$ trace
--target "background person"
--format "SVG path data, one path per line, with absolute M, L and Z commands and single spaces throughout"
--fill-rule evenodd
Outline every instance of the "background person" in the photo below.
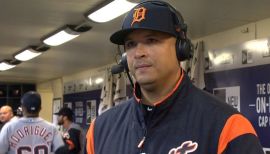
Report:
M 0 122 L 1 120 L 0 130 L 1 132 L 2 127 L 8 122 L 13 119 L 17 119 L 14 115 L 12 108 L 13 107 L 7 106 L 9 105 L 5 105 L 1 107 L 0 110 Z
M 60 125 L 64 127 L 63 128 L 62 136 L 65 142 L 65 143 L 69 150 L 68 154 L 77 154 L 81 153 L 83 145 L 83 140 L 82 131 L 81 127 L 77 124 L 73 122 L 73 112 L 70 108 L 64 107 L 60 109 L 59 112 L 55 113 L 59 117 L 57 118 L 59 126 Z
M 39 113 L 41 109 L 41 97 L 37 92 L 31 91 L 24 94 L 21 99 L 21 104 L 23 113 L 23 117 L 16 120 L 11 121 L 4 126 L 0 134 L 0 154 L 14 154 L 33 153 L 37 154 L 41 153 L 46 154 L 54 153 L 56 154 L 65 153 L 65 146 L 60 134 L 55 126 L 39 117 Z

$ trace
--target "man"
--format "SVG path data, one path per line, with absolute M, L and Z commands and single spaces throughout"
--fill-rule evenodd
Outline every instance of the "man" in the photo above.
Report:
M 62 134 L 62 138 L 64 139 L 65 143 L 68 148 L 69 151 L 68 154 L 78 154 L 81 152 L 82 148 L 82 142 L 83 138 L 82 135 L 82 131 L 81 127 L 77 124 L 73 123 L 73 112 L 70 108 L 64 107 L 60 109 L 58 113 L 54 113 L 57 115 L 58 115 L 58 124 L 63 126 L 64 130 Z
M 24 94 L 21 99 L 21 103 L 23 115 L 23 117 L 17 120 L 13 120 L 6 124 L 3 128 L 0 134 L 0 154 L 14 154 L 33 153 L 37 154 L 40 153 L 47 154 L 52 153 L 59 154 L 65 152 L 64 143 L 59 132 L 58 131 L 55 126 L 46 121 L 39 117 L 39 113 L 41 109 L 41 97 L 37 92 L 31 91 Z
M 18 119 L 14 116 L 12 108 L 10 106 L 6 105 L 5 105 L 1 107 L 0 110 L 0 119 L 1 123 L 0 130 L 1 132 L 2 127 L 8 122 L 13 119 Z
M 186 26 L 181 16 L 177 14 L 176 10 L 167 3 L 159 1 L 147 1 L 139 4 L 129 12 L 125 19 L 121 30 L 113 34 L 110 39 L 113 43 L 124 46 L 126 52 L 128 67 L 135 80 L 134 97 L 122 104 L 109 110 L 96 118 L 91 124 L 87 134 L 87 148 L 88 154 L 154 154 L 186 154 L 190 153 L 195 154 L 263 154 L 262 148 L 251 124 L 244 116 L 225 103 L 218 100 L 211 95 L 195 87 L 191 82 L 188 77 L 180 66 L 179 61 L 183 59 L 183 52 L 190 49 L 184 46 L 189 42 L 186 37 Z

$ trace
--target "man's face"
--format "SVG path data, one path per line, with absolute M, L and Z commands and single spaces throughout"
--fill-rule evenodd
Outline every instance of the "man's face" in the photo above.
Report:
M 128 65 L 131 73 L 135 78 L 138 83 L 142 86 L 149 87 L 151 88 L 152 84 L 166 85 L 166 82 L 170 82 L 172 76 L 175 76 L 175 73 L 179 71 L 179 65 L 178 61 L 176 57 L 176 52 L 175 48 L 176 38 L 164 33 L 154 31 L 146 30 L 135 30 L 127 36 L 125 43 L 125 48 L 127 55 Z
M 58 125 L 63 125 L 64 122 L 63 117 L 64 119 L 63 115 L 58 115 L 57 119 L 58 121 Z
M 0 121 L 6 123 L 4 122 L 8 122 L 13 116 L 12 109 L 8 107 L 2 107 L 0 110 Z

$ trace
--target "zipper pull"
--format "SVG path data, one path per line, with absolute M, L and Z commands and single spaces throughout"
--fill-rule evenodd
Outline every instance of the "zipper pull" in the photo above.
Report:
M 142 148 L 143 145 L 146 137 L 144 136 L 140 142 L 139 141 L 138 148 Z

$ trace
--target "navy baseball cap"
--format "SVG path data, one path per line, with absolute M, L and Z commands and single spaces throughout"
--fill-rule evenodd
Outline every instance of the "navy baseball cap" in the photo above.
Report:
M 61 115 L 71 117 L 73 117 L 73 112 L 70 108 L 66 107 L 61 108 L 57 113 L 53 113 L 56 115 Z
M 137 29 L 142 29 L 158 31 L 167 33 L 172 35 L 173 36 L 178 37 L 179 35 L 179 31 L 181 30 L 181 26 L 180 24 L 184 23 L 183 19 L 180 15 L 172 6 L 165 2 L 159 1 L 146 1 L 141 3 L 140 3 L 132 9 L 129 12 L 125 18 L 123 22 L 122 29 L 112 34 L 110 38 L 111 42 L 115 44 L 122 45 L 124 44 L 127 35 L 131 32 Z
M 26 93 L 22 96 L 21 101 L 21 105 L 25 107 L 26 108 L 28 112 L 36 112 L 40 110 L 41 108 L 41 98 L 40 94 L 34 91 L 30 91 Z

